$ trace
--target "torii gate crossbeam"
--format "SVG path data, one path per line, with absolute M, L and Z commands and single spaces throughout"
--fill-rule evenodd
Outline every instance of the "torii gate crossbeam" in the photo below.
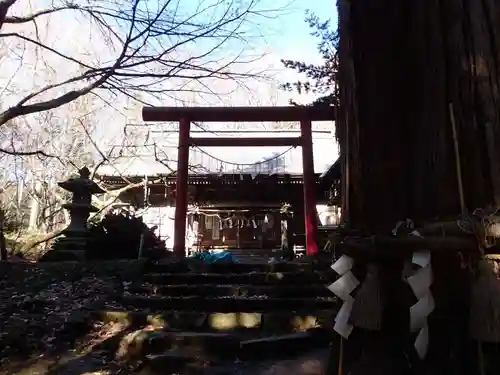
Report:
M 334 108 L 323 106 L 321 107 L 144 107 L 142 111 L 143 120 L 150 122 L 179 122 L 179 134 L 178 157 L 176 188 L 176 202 L 174 232 L 174 253 L 180 257 L 185 257 L 186 253 L 185 242 L 187 207 L 188 203 L 187 198 L 189 147 L 194 146 L 204 147 L 215 146 L 241 147 L 256 146 L 302 146 L 305 225 L 306 239 L 306 255 L 313 255 L 318 254 L 317 239 L 317 221 L 312 138 L 311 121 L 334 121 Z M 300 122 L 301 137 L 264 138 L 223 138 L 219 137 L 205 138 L 190 138 L 190 129 L 192 121 L 207 122 L 276 122 L 291 121 Z

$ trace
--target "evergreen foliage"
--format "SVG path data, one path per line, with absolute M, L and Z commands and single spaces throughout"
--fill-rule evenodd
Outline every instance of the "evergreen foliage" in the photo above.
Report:
M 300 94 L 311 93 L 319 95 L 310 105 L 338 105 L 337 77 L 338 67 L 338 57 L 337 50 L 339 40 L 337 31 L 331 24 L 331 20 L 323 21 L 315 14 L 307 10 L 305 20 L 311 30 L 311 35 L 318 39 L 318 48 L 323 60 L 322 64 L 318 65 L 294 60 L 281 60 L 285 67 L 293 70 L 304 75 L 306 79 L 295 82 L 287 82 L 281 85 L 282 89 L 289 92 L 295 91 Z M 290 99 L 290 104 L 295 105 L 300 105 L 296 102 Z

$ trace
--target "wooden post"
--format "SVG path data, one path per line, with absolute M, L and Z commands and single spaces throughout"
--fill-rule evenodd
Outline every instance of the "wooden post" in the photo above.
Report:
M 306 241 L 306 255 L 315 255 L 318 253 L 317 240 L 317 218 L 315 194 L 315 180 L 313 154 L 311 123 L 311 120 L 301 120 L 302 155 L 303 169 L 304 206 L 305 227 Z
M 175 212 L 174 235 L 174 241 L 173 250 L 175 255 L 181 258 L 186 257 L 186 222 L 188 199 L 187 193 L 188 191 L 188 176 L 189 154 L 190 120 L 186 118 L 182 118 L 179 123 L 179 135 L 178 158 L 176 182 L 176 201 Z

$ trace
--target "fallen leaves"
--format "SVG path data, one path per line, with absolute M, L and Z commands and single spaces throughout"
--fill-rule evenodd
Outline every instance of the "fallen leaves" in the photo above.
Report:
M 90 310 L 97 309 L 113 296 L 115 281 L 111 278 L 85 277 L 72 280 L 47 282 L 46 270 L 35 267 L 29 267 L 19 270 L 19 275 L 10 279 L 4 276 L 0 281 L 0 300 L 4 301 L 0 306 L 0 359 L 0 366 L 14 356 L 24 356 L 36 352 L 54 352 L 70 344 L 93 328 L 89 326 L 88 318 Z

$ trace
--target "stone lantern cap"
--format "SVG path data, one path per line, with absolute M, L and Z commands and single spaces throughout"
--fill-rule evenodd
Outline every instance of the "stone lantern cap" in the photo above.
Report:
M 90 179 L 90 172 L 87 167 L 83 167 L 83 168 L 79 170 L 79 176 L 75 178 L 69 178 L 68 180 L 58 183 L 59 186 L 67 191 L 77 195 L 82 194 L 88 194 L 92 195 L 105 193 L 105 190 L 98 186 L 95 182 Z

